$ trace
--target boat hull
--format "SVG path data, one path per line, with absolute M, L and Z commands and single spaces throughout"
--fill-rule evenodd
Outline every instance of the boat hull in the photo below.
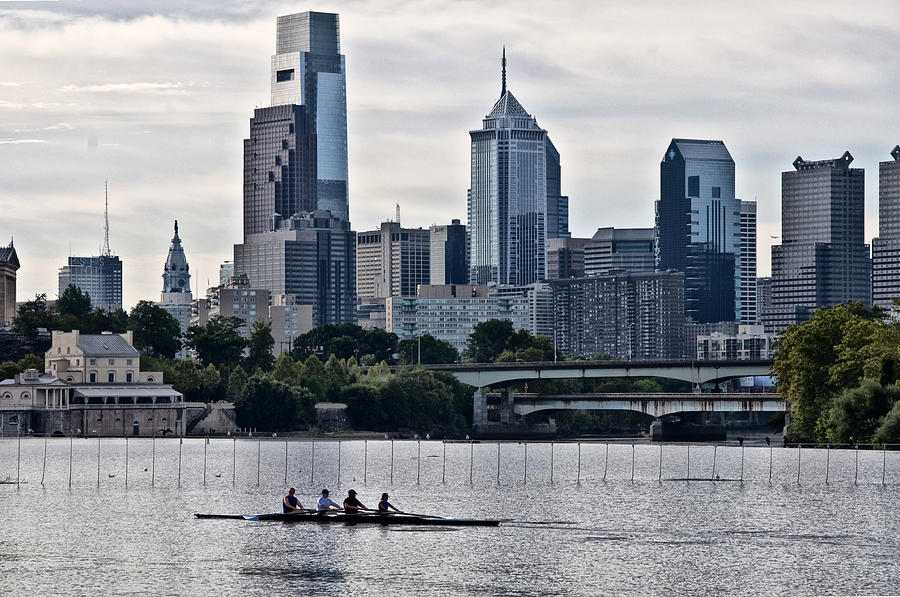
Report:
M 333 523 L 356 524 L 395 525 L 471 526 L 499 526 L 499 520 L 446 518 L 430 516 L 421 516 L 386 514 L 352 514 L 336 513 L 330 514 L 308 513 L 287 514 L 277 513 L 250 515 L 210 514 L 196 513 L 195 517 L 201 519 L 221 519 L 264 520 L 288 522 L 310 522 L 326 524 Z

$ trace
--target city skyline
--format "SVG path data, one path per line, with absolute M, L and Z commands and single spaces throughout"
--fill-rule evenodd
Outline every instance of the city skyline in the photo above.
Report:
M 782 5 L 772 2 L 714 12 L 702 11 L 700 3 L 623 9 L 614 4 L 582 7 L 575 3 L 511 11 L 509 2 L 487 7 L 438 3 L 427 8 L 396 3 L 264 3 L 260 5 L 201 3 L 183 9 L 173 2 L 120 6 L 114 2 L 0 3 L 0 157 L 5 165 L 1 235 L 14 237 L 22 267 L 18 272 L 18 301 L 43 291 L 54 298 L 56 272 L 70 254 L 96 254 L 103 241 L 103 179 L 110 180 L 110 244 L 123 261 L 125 307 L 158 294 L 158 273 L 165 262 L 172 218 L 182 223 L 197 290 L 217 282 L 218 267 L 241 237 L 241 150 L 253 108 L 269 105 L 269 64 L 276 16 L 308 10 L 341 13 L 341 53 L 346 55 L 351 218 L 355 230 L 374 229 L 400 202 L 406 226 L 425 227 L 464 217 L 469 174 L 468 129 L 495 98 L 500 46 L 506 44 L 510 85 L 562 153 L 563 193 L 569 196 L 571 235 L 588 238 L 599 227 L 651 227 L 654 201 L 659 198 L 659 147 L 674 137 L 723 139 L 735 159 L 737 198 L 758 201 L 759 276 L 769 274 L 771 236 L 780 236 L 780 176 L 797 156 L 832 156 L 849 149 L 866 175 L 866 243 L 877 235 L 878 166 L 900 139 L 900 117 L 890 103 L 900 87 L 900 67 L 888 58 L 900 47 L 900 7 L 893 2 L 865 2 L 853 12 L 837 2 Z

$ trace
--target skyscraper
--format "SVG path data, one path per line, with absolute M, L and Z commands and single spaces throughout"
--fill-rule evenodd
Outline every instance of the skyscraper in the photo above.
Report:
M 453 219 L 449 225 L 431 225 L 430 230 L 430 285 L 457 284 L 466 284 L 468 279 L 467 254 L 467 237 L 466 226 L 461 224 L 459 219 Z
M 506 63 L 504 50 L 500 97 L 484 120 L 482 129 L 470 131 L 471 143 L 471 183 L 468 202 L 468 230 L 470 237 L 470 284 L 491 283 L 522 286 L 546 279 L 547 197 L 547 131 L 539 127 L 534 117 L 528 114 L 506 86 Z
M 398 206 L 398 221 L 387 221 L 382 223 L 379 229 L 357 233 L 357 295 L 360 299 L 377 298 L 382 299 L 392 296 L 415 296 L 417 287 L 421 284 L 430 284 L 430 230 L 421 228 L 411 229 L 400 227 Z
M 872 245 L 872 298 L 875 305 L 888 309 L 893 307 L 893 299 L 900 297 L 900 144 L 891 151 L 892 160 L 879 163 L 879 237 L 874 239 Z
M 587 277 L 619 272 L 636 273 L 655 271 L 655 252 L 654 241 L 656 232 L 654 228 L 617 228 L 607 227 L 598 229 L 591 239 L 587 240 L 584 249 L 584 270 Z
M 755 201 L 741 200 L 740 205 L 741 236 L 739 265 L 740 283 L 739 287 L 740 295 L 740 307 L 739 324 L 754 325 L 758 322 L 757 291 L 757 206 Z
M 163 279 L 163 287 L 159 306 L 168 312 L 179 321 L 182 333 L 186 330 L 190 323 L 192 308 L 192 294 L 190 288 L 190 276 L 189 267 L 178 232 L 178 224 L 176 219 L 174 226 L 174 233 L 164 266 Z
M 735 172 L 734 161 L 722 141 L 707 140 L 673 139 L 661 163 L 661 193 L 656 208 L 658 269 L 685 271 L 685 313 L 696 322 L 741 321 L 741 276 L 740 267 L 741 227 L 740 202 L 735 197 Z
M 345 75 L 345 57 L 340 52 L 339 15 L 330 13 L 306 12 L 278 17 L 276 28 L 276 52 L 271 61 L 271 106 L 301 104 L 308 110 L 312 132 L 315 136 L 317 161 L 315 165 L 317 208 L 331 211 L 334 216 L 342 220 L 349 220 L 346 80 Z M 286 217 L 293 214 L 281 214 Z
M 547 230 L 546 234 L 547 238 L 567 238 L 571 236 L 568 225 L 568 197 L 561 195 L 561 167 L 560 154 L 548 136 L 545 143 L 546 153 L 546 163 L 547 221 Z
M 772 247 L 772 327 L 778 332 L 790 324 L 805 321 L 812 310 L 824 306 L 833 306 L 848 300 L 861 301 L 868 306 L 871 296 L 869 247 L 864 242 L 864 170 L 849 167 L 854 157 L 846 151 L 840 158 L 820 161 L 806 161 L 799 157 L 793 162 L 796 171 L 782 172 L 782 243 Z

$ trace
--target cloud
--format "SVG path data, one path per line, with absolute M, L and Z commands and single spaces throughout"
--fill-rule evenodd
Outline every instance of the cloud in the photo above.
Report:
M 0 138 L 0 145 L 32 144 L 48 143 L 49 141 L 42 139 L 8 139 Z
M 77 85 L 65 85 L 59 89 L 64 92 L 85 93 L 139 93 L 146 94 L 150 93 L 173 94 L 183 95 L 188 93 L 185 85 L 180 82 L 135 82 L 131 83 L 115 83 L 99 84 Z

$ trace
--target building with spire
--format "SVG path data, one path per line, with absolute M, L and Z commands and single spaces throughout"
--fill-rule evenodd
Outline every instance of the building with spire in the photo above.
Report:
M 469 273 L 469 284 L 489 284 L 525 286 L 547 278 L 546 253 L 548 198 L 548 175 L 547 160 L 550 144 L 546 133 L 506 87 L 506 60 L 504 47 L 502 62 L 500 97 L 484 120 L 482 129 L 470 131 L 471 145 L 471 185 L 468 193 Z M 558 236 L 561 226 L 557 218 L 556 231 Z M 558 180 L 558 171 L 554 175 Z
M 177 219 L 174 224 L 174 234 L 165 264 L 163 274 L 163 287 L 159 306 L 171 314 L 179 322 L 182 334 L 190 324 L 192 308 L 192 294 L 190 288 L 190 275 L 189 266 L 179 236 Z
M 382 299 L 392 296 L 415 296 L 418 285 L 430 283 L 430 229 L 401 227 L 399 205 L 396 206 L 396 219 L 383 222 L 379 229 L 357 233 L 357 257 L 356 274 L 357 295 L 359 299 L 377 298 Z
M 17 256 L 12 239 L 7 247 L 0 247 L 0 327 L 10 325 L 16 313 L 16 287 L 17 271 L 20 267 L 20 263 Z
M 122 261 L 111 251 L 109 241 L 108 186 L 105 190 L 104 230 L 104 242 L 99 256 L 85 257 L 69 257 L 66 266 L 60 268 L 58 278 L 58 292 L 60 297 L 69 285 L 73 285 L 90 296 L 92 307 L 108 311 L 114 311 L 122 308 Z

